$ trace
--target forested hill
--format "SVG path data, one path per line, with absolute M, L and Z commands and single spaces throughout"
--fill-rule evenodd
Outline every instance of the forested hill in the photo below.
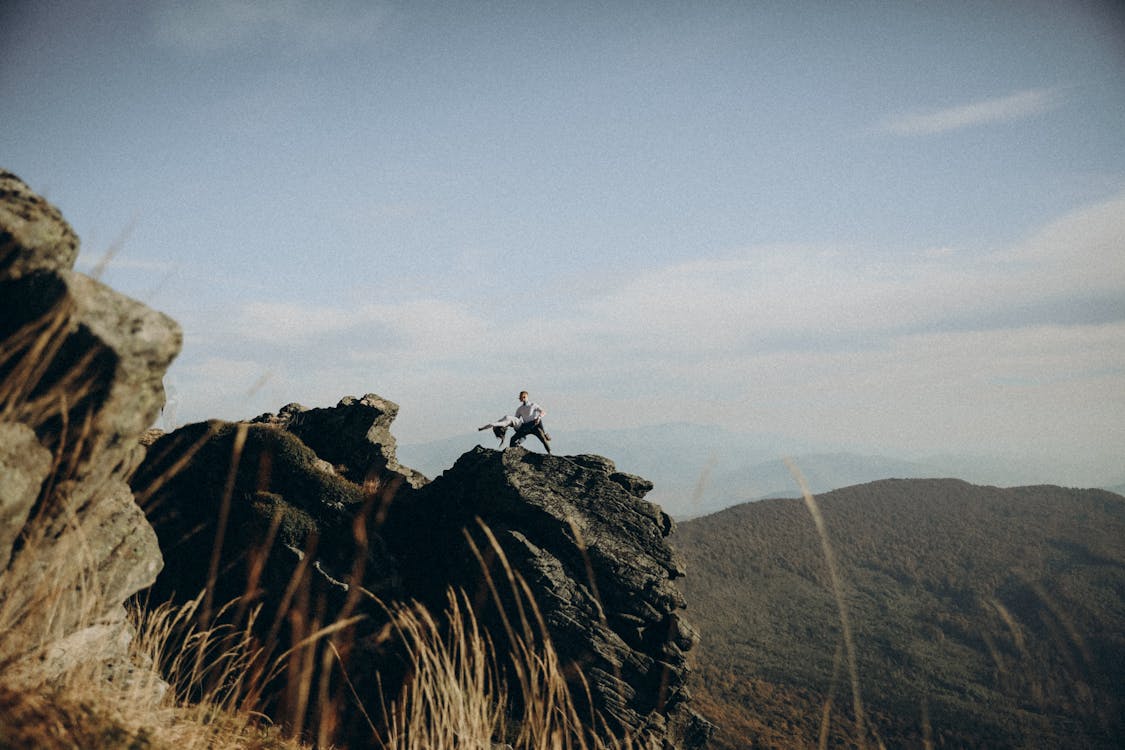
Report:
M 837 490 L 817 498 L 840 569 L 853 633 L 869 746 L 875 738 L 890 747 L 999 747 L 1121 747 L 1125 742 L 1125 498 L 1109 492 L 1044 486 L 1003 489 L 950 480 L 884 480 Z M 852 694 L 841 637 L 842 630 L 820 539 L 805 503 L 801 499 L 751 502 L 681 524 L 672 538 L 688 565 L 682 584 L 692 619 L 702 630 L 697 686 L 701 710 L 721 726 L 717 748 L 817 746 L 828 696 L 830 744 L 855 740 Z

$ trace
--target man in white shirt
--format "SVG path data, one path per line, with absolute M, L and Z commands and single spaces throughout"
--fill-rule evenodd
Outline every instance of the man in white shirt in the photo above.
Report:
M 547 453 L 552 453 L 549 445 L 550 437 L 542 425 L 542 418 L 546 415 L 546 411 L 536 403 L 529 401 L 528 392 L 522 390 L 519 395 L 520 406 L 516 408 L 515 417 L 518 423 L 510 442 L 510 446 L 518 446 L 527 435 L 535 435 L 543 445 Z

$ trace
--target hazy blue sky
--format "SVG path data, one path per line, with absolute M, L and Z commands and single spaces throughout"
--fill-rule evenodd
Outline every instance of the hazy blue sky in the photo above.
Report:
M 558 441 L 571 429 L 686 420 L 898 455 L 987 450 L 1088 467 L 1090 484 L 1125 475 L 1125 19 L 1112 3 L 1047 2 L 327 3 L 282 2 L 7 2 L 0 6 L 0 162 L 58 205 L 83 239 L 80 269 L 90 272 L 113 250 L 102 279 L 178 319 L 185 331 L 184 351 L 167 378 L 177 397 L 175 421 L 249 417 L 294 400 L 314 407 L 372 390 L 402 404 L 396 435 L 405 443 L 465 433 L 512 408 L 521 387 L 546 406 Z

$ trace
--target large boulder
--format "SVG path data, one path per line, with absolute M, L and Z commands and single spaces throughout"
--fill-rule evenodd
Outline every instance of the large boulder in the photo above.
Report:
M 132 632 L 124 617 L 123 600 L 151 584 L 162 564 L 157 541 L 126 483 L 144 456 L 138 437 L 157 418 L 164 399 L 162 376 L 181 346 L 181 331 L 171 319 L 71 269 L 78 251 L 78 239 L 57 210 L 10 173 L 0 171 L 0 471 L 0 563 L 6 564 L 0 576 L 0 643 L 7 685 L 51 682 L 84 663 L 102 664 L 109 678 L 130 670 L 125 653 Z
M 460 586 L 480 604 L 496 597 L 504 603 L 490 614 L 486 605 L 478 612 L 499 641 L 518 610 L 502 581 L 524 581 L 545 624 L 548 635 L 572 680 L 572 693 L 580 697 L 588 688 L 592 705 L 584 708 L 600 715 L 614 730 L 674 748 L 702 748 L 713 728 L 691 709 L 686 654 L 699 638 L 683 616 L 685 602 L 672 581 L 685 572 L 666 540 L 674 525 L 668 514 L 642 498 L 654 485 L 639 477 L 618 471 L 610 460 L 593 455 L 551 456 L 516 448 L 500 451 L 476 447 L 394 513 L 385 535 L 398 557 L 406 589 L 426 603 L 439 604 L 444 586 Z
M 37 271 L 70 271 L 77 257 L 79 245 L 78 237 L 57 209 L 36 193 L 14 174 L 0 169 L 0 278 L 15 279 Z
M 359 398 L 345 397 L 333 408 L 307 408 L 295 403 L 247 422 L 231 423 L 214 420 L 190 425 L 151 439 L 147 459 L 132 481 L 166 552 L 166 566 L 152 592 L 155 601 L 192 598 L 204 589 L 220 605 L 236 597 L 260 601 L 270 610 L 297 575 L 309 575 L 313 586 L 333 599 L 344 600 L 353 584 L 361 584 L 368 594 L 394 599 L 399 595 L 396 563 L 385 551 L 377 526 L 397 498 L 407 495 L 428 481 L 423 475 L 398 463 L 389 427 L 399 406 L 372 393 Z M 223 545 L 212 560 L 216 539 Z
M 364 524 L 380 496 L 364 492 L 364 485 L 350 481 L 291 432 L 276 423 L 229 423 L 216 420 L 188 425 L 155 440 L 133 484 L 158 535 L 167 563 L 150 593 L 153 601 L 187 601 L 205 590 L 207 601 L 221 606 L 238 597 L 245 604 L 262 603 L 270 616 L 285 615 L 279 608 L 286 591 L 298 582 L 314 587 L 314 595 L 328 597 L 330 609 L 339 610 L 353 584 L 360 584 L 373 595 L 397 596 L 397 566 L 384 550 L 379 535 L 357 534 L 356 523 Z
M 325 663 L 342 663 L 348 680 L 337 679 L 308 702 L 292 686 L 320 679 L 308 674 L 286 674 L 264 687 L 265 706 L 278 720 L 289 723 L 320 722 L 327 715 L 337 738 L 369 734 L 368 718 L 378 706 L 358 706 L 353 695 L 376 696 L 380 686 L 400 684 L 405 667 L 399 646 L 388 646 L 376 635 L 389 617 L 382 603 L 404 599 L 397 561 L 389 552 L 379 529 L 391 507 L 426 483 L 426 477 L 398 464 L 389 427 L 398 405 L 370 393 L 360 398 L 346 397 L 334 408 L 308 409 L 296 403 L 246 422 L 212 421 L 190 424 L 165 435 L 149 434 L 148 456 L 132 481 L 159 539 L 167 564 L 147 596 L 151 602 L 187 602 L 203 594 L 197 616 L 202 626 L 251 630 L 267 660 L 284 653 L 314 654 L 301 658 L 317 676 Z M 332 628 L 331 646 L 310 636 L 323 626 Z M 335 625 L 356 620 L 339 631 Z
M 29 514 L 49 473 L 52 461 L 50 452 L 40 444 L 34 431 L 26 425 L 19 423 L 0 423 L 0 569 L 5 568 L 10 559 L 13 546 L 23 529 Z

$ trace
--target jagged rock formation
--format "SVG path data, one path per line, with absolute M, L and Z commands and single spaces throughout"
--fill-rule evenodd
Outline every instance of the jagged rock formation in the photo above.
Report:
M 383 647 L 375 636 L 388 617 L 379 600 L 391 602 L 404 598 L 398 565 L 379 530 L 391 506 L 426 483 L 425 477 L 398 464 L 389 427 L 399 407 L 370 393 L 361 398 L 345 397 L 335 408 L 309 409 L 294 403 L 248 422 L 230 423 L 215 420 L 188 425 L 167 435 L 148 435 L 149 455 L 132 481 L 165 552 L 166 566 L 149 592 L 151 602 L 188 601 L 205 591 L 198 616 L 205 627 L 217 622 L 243 628 L 246 613 L 258 608 L 256 632 L 269 659 L 303 641 L 319 627 L 360 615 L 363 619 L 332 641 L 346 662 L 351 685 L 335 684 L 318 698 L 331 706 L 336 735 L 345 738 L 354 730 L 366 736 L 369 725 L 352 694 L 375 696 L 379 683 L 393 686 L 402 681 L 403 659 L 396 649 Z M 270 705 L 279 717 L 304 712 L 315 722 L 322 713 L 316 702 L 307 707 L 281 681 L 268 689 Z M 310 648 L 319 653 L 309 662 L 319 664 L 325 650 L 315 642 Z M 221 609 L 237 598 L 237 606 Z
M 669 746 L 684 749 L 704 746 L 712 727 L 690 709 L 685 653 L 694 646 L 699 636 L 681 615 L 686 603 L 671 581 L 685 574 L 682 565 L 665 540 L 674 527 L 668 515 L 642 498 L 654 485 L 639 477 L 617 471 L 612 461 L 594 455 L 551 456 L 516 448 L 499 451 L 476 447 L 392 515 L 386 538 L 393 540 L 409 593 L 435 605 L 440 602 L 440 586 L 454 584 L 486 600 L 487 584 L 477 553 L 486 560 L 501 551 L 513 574 L 527 582 L 556 649 L 563 661 L 582 669 L 596 710 L 617 730 L 660 739 Z M 497 637 L 503 632 L 498 612 L 486 617 Z M 491 573 L 493 581 L 506 581 L 508 572 L 494 563 Z M 516 608 L 504 605 L 508 618 Z
M 248 423 L 205 422 L 190 425 L 152 441 L 147 459 L 133 481 L 166 555 L 166 566 L 151 593 L 155 601 L 190 598 L 209 587 L 209 599 L 220 605 L 237 597 L 266 604 L 270 616 L 276 615 L 277 594 L 296 580 L 313 588 L 309 595 L 328 597 L 330 609 L 338 610 L 348 597 L 350 584 L 361 583 L 370 594 L 395 598 L 399 593 L 396 563 L 384 549 L 379 534 L 357 535 L 356 522 L 365 528 L 368 517 L 375 518 L 396 495 L 424 482 L 424 476 L 398 466 L 392 443 L 376 442 L 390 436 L 383 429 L 397 412 L 397 406 L 370 395 L 360 399 L 345 399 L 334 409 L 306 409 L 293 403 L 274 415 L 263 415 Z M 300 433 L 323 450 L 320 454 L 300 439 Z M 211 560 L 217 539 L 222 546 L 216 558 Z
M 0 171 L 0 481 L 0 652 L 7 686 L 49 681 L 85 662 L 104 664 L 106 676 L 122 680 L 131 668 L 124 656 L 132 632 L 124 620 L 123 600 L 152 583 L 162 563 L 157 541 L 126 482 L 145 455 L 137 439 L 157 416 L 164 399 L 161 377 L 181 346 L 180 330 L 172 320 L 72 270 L 79 241 L 57 210 L 10 173 Z
M 191 425 L 156 440 L 134 484 L 143 497 L 169 563 L 154 589 L 156 600 L 177 590 L 184 598 L 209 585 L 216 603 L 244 594 L 280 620 L 283 593 L 298 586 L 329 615 L 343 608 L 368 615 L 368 625 L 357 633 L 361 656 L 352 659 L 352 680 L 374 684 L 376 668 L 385 690 L 392 679 L 394 658 L 364 651 L 362 640 L 383 622 L 383 610 L 367 594 L 387 602 L 417 600 L 440 612 L 449 586 L 469 592 L 498 646 L 503 650 L 503 616 L 513 617 L 518 608 L 504 590 L 502 607 L 491 607 L 486 579 L 507 580 L 508 571 L 482 569 L 481 560 L 503 553 L 513 574 L 525 580 L 557 652 L 575 677 L 574 695 L 591 694 L 592 709 L 615 729 L 677 748 L 703 747 L 711 727 L 690 710 L 685 654 L 698 637 L 681 615 L 685 603 L 672 582 L 684 572 L 666 542 L 673 521 L 643 497 L 653 486 L 642 478 L 619 472 L 609 460 L 595 456 L 547 456 L 516 448 L 500 451 L 475 448 L 433 482 L 398 464 L 389 427 L 398 406 L 371 393 L 361 399 L 347 397 L 332 409 L 309 409 L 293 404 L 247 423 L 210 422 Z M 221 538 L 222 552 L 213 562 L 206 553 Z
M 354 483 L 364 486 L 367 493 L 392 496 L 403 482 L 414 489 L 422 486 L 428 480 L 418 472 L 400 465 L 395 454 L 397 442 L 389 430 L 398 413 L 397 404 L 370 393 L 361 398 L 345 397 L 333 408 L 307 408 L 295 403 L 286 405 L 276 414 L 263 414 L 251 422 L 279 426 L 292 433 L 315 452 L 317 456 L 333 465 L 337 472 Z

